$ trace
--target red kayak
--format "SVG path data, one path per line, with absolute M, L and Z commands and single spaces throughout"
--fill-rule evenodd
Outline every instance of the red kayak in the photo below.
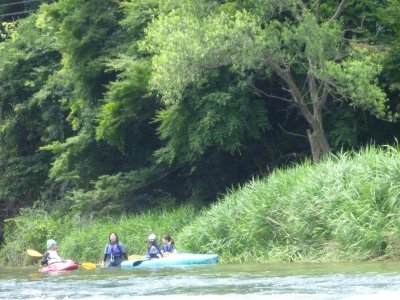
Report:
M 71 260 L 66 260 L 68 261 L 62 262 L 54 263 L 44 267 L 43 266 L 40 270 L 39 268 L 39 272 L 62 272 L 67 271 L 74 270 L 78 269 L 78 264 Z

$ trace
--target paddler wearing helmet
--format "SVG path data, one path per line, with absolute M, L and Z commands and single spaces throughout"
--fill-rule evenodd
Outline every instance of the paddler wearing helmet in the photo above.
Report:
M 41 263 L 43 265 L 49 265 L 51 264 L 66 261 L 62 259 L 57 252 L 57 242 L 53 239 L 49 239 L 46 244 L 47 251 L 44 254 L 42 258 Z
M 153 233 L 149 235 L 148 240 L 146 257 L 150 258 L 158 258 L 163 257 L 163 255 L 157 243 L 157 236 Z

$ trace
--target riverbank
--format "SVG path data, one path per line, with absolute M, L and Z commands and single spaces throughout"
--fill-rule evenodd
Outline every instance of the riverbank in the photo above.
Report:
M 56 219 L 44 212 L 36 210 L 25 210 L 22 215 L 6 222 L 5 235 L 5 244 L 0 252 L 1 264 L 27 265 L 33 262 L 25 253 L 26 249 L 31 248 L 43 251 L 45 240 L 50 237 L 57 239 L 63 256 L 81 261 L 99 261 L 109 232 L 116 231 L 131 253 L 144 253 L 146 238 L 149 233 L 155 232 L 159 235 L 169 233 L 175 238 L 177 248 L 182 251 L 218 254 L 221 262 L 248 262 L 357 261 L 388 259 L 397 260 L 400 256 L 400 153 L 398 148 L 379 149 L 371 147 L 359 153 L 345 153 L 330 157 L 316 165 L 307 162 L 284 170 L 277 170 L 265 178 L 256 179 L 237 189 L 230 191 L 214 205 L 200 212 L 188 205 L 172 211 L 155 212 L 142 215 L 93 220 L 85 218 L 66 217 L 62 219 Z

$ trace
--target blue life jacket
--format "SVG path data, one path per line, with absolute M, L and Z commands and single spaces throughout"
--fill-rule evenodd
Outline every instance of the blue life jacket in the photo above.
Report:
M 106 261 L 107 258 L 111 260 L 109 261 L 114 261 L 114 259 L 119 260 L 123 259 L 122 258 L 122 257 L 126 260 L 128 260 L 128 257 L 124 244 L 119 242 L 115 244 L 112 244 L 108 243 L 105 247 L 103 255 L 103 261 Z
M 162 257 L 163 255 L 161 251 L 158 246 L 159 245 L 151 245 L 153 246 L 149 246 L 147 249 L 146 257 L 153 258 L 159 258 L 160 255 Z
M 169 242 L 171 243 L 163 244 L 162 249 L 163 252 L 173 253 L 174 251 L 174 244 L 173 242 Z
M 113 256 L 117 258 L 122 256 L 121 245 L 120 247 L 119 242 L 115 244 L 108 244 L 105 253 L 108 256 Z

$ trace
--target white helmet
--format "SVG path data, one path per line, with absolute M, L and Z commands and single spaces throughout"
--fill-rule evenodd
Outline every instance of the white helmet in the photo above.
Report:
M 155 234 L 150 234 L 148 238 L 150 242 L 151 241 L 156 241 L 157 238 Z
M 48 240 L 46 244 L 47 248 L 48 249 L 52 247 L 52 246 L 56 246 L 57 244 L 55 240 L 51 239 L 49 240 Z

